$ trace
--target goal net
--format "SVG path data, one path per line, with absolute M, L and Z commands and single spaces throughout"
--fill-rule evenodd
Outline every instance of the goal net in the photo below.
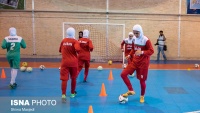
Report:
M 73 23 L 63 22 L 63 37 L 66 37 L 65 34 L 66 29 L 70 27 L 73 27 L 76 31 L 76 39 L 78 39 L 78 32 L 80 31 L 84 31 L 82 30 L 87 29 L 90 31 L 89 38 L 92 40 L 94 48 L 93 52 L 91 52 L 91 61 L 96 62 L 108 62 L 106 61 L 111 60 L 114 62 L 124 62 L 123 60 L 124 58 L 123 54 L 121 51 L 121 43 L 122 41 L 125 37 L 125 25 L 123 24 L 116 24 L 98 23 Z

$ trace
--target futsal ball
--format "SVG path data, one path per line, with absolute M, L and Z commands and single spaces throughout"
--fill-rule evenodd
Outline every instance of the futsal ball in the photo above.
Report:
M 128 97 L 123 97 L 121 94 L 119 97 L 119 102 L 122 104 L 126 104 L 124 103 L 128 102 Z
M 33 68 L 32 70 L 32 67 L 27 67 L 26 71 L 28 72 L 32 72 Z
M 128 65 L 124 64 L 123 63 L 122 68 L 126 68 L 127 66 Z
M 103 68 L 102 66 L 98 66 L 97 69 L 98 70 L 100 71 L 104 69 Z
M 199 64 L 195 64 L 195 68 L 199 68 Z
M 24 72 L 25 70 L 26 72 L 26 67 L 22 67 L 24 66 L 20 67 L 20 71 Z
M 27 67 L 28 65 L 28 63 L 26 62 L 22 62 L 22 67 Z
M 45 66 L 44 65 L 40 65 L 39 69 L 40 68 L 42 70 L 46 69 L 45 68 Z
M 112 63 L 111 59 L 110 61 L 109 59 L 108 64 L 111 65 Z

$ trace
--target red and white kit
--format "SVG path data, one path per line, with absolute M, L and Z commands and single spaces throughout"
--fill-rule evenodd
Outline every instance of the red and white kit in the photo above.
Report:
M 91 58 L 90 52 L 94 51 L 93 50 L 93 46 L 92 42 L 89 38 L 89 32 L 88 30 L 84 30 L 83 33 L 83 38 L 81 38 L 79 39 L 80 47 L 81 48 L 79 53 L 78 56 L 78 71 L 77 76 L 82 69 L 84 65 L 85 68 L 84 77 L 84 81 L 86 82 L 89 71 L 90 61 L 90 56 Z

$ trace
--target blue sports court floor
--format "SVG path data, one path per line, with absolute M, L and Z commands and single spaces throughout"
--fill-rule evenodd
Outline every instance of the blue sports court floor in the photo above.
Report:
M 127 89 L 120 76 L 122 69 L 112 69 L 114 80 L 108 80 L 110 69 L 105 69 L 101 71 L 94 69 L 90 69 L 89 75 L 87 84 L 82 82 L 83 78 L 83 72 L 81 72 L 77 81 L 77 89 L 78 95 L 74 98 L 69 98 L 70 92 L 70 85 L 71 81 L 68 82 L 67 95 L 68 96 L 66 104 L 61 103 L 61 92 L 59 76 L 59 70 L 56 68 L 48 68 L 43 71 L 34 68 L 32 73 L 24 72 L 19 72 L 18 74 L 17 81 L 18 85 L 17 89 L 11 90 L 7 87 L 10 81 L 10 69 L 5 67 L 5 70 L 7 77 L 6 79 L 0 79 L 0 113 L 18 113 L 21 111 L 12 111 L 11 108 L 34 108 L 34 112 L 33 110 L 32 113 L 88 113 L 88 109 L 90 105 L 92 105 L 94 113 L 181 113 L 195 111 L 200 111 L 200 70 L 190 70 L 192 71 L 184 70 L 149 70 L 149 74 L 147 84 L 145 99 L 144 105 L 139 102 L 140 92 L 140 86 L 139 82 L 135 77 L 130 79 L 137 94 L 129 97 L 128 103 L 124 104 L 119 104 L 118 99 L 119 95 L 127 91 Z M 49 99 L 56 100 L 56 104 L 47 106 L 47 105 L 24 106 L 20 105 L 12 106 L 11 104 L 11 100 L 34 100 Z M 103 82 L 105 85 L 107 96 L 105 97 L 100 97 L 99 95 L 101 88 Z

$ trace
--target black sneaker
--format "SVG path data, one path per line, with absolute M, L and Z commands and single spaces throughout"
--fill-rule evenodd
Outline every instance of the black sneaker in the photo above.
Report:
M 16 83 L 12 84 L 16 87 L 17 87 L 17 84 Z
M 15 89 L 17 86 L 17 84 L 15 82 L 14 84 L 10 84 L 9 86 L 11 89 Z
M 88 81 L 84 80 L 82 81 L 85 83 Z

